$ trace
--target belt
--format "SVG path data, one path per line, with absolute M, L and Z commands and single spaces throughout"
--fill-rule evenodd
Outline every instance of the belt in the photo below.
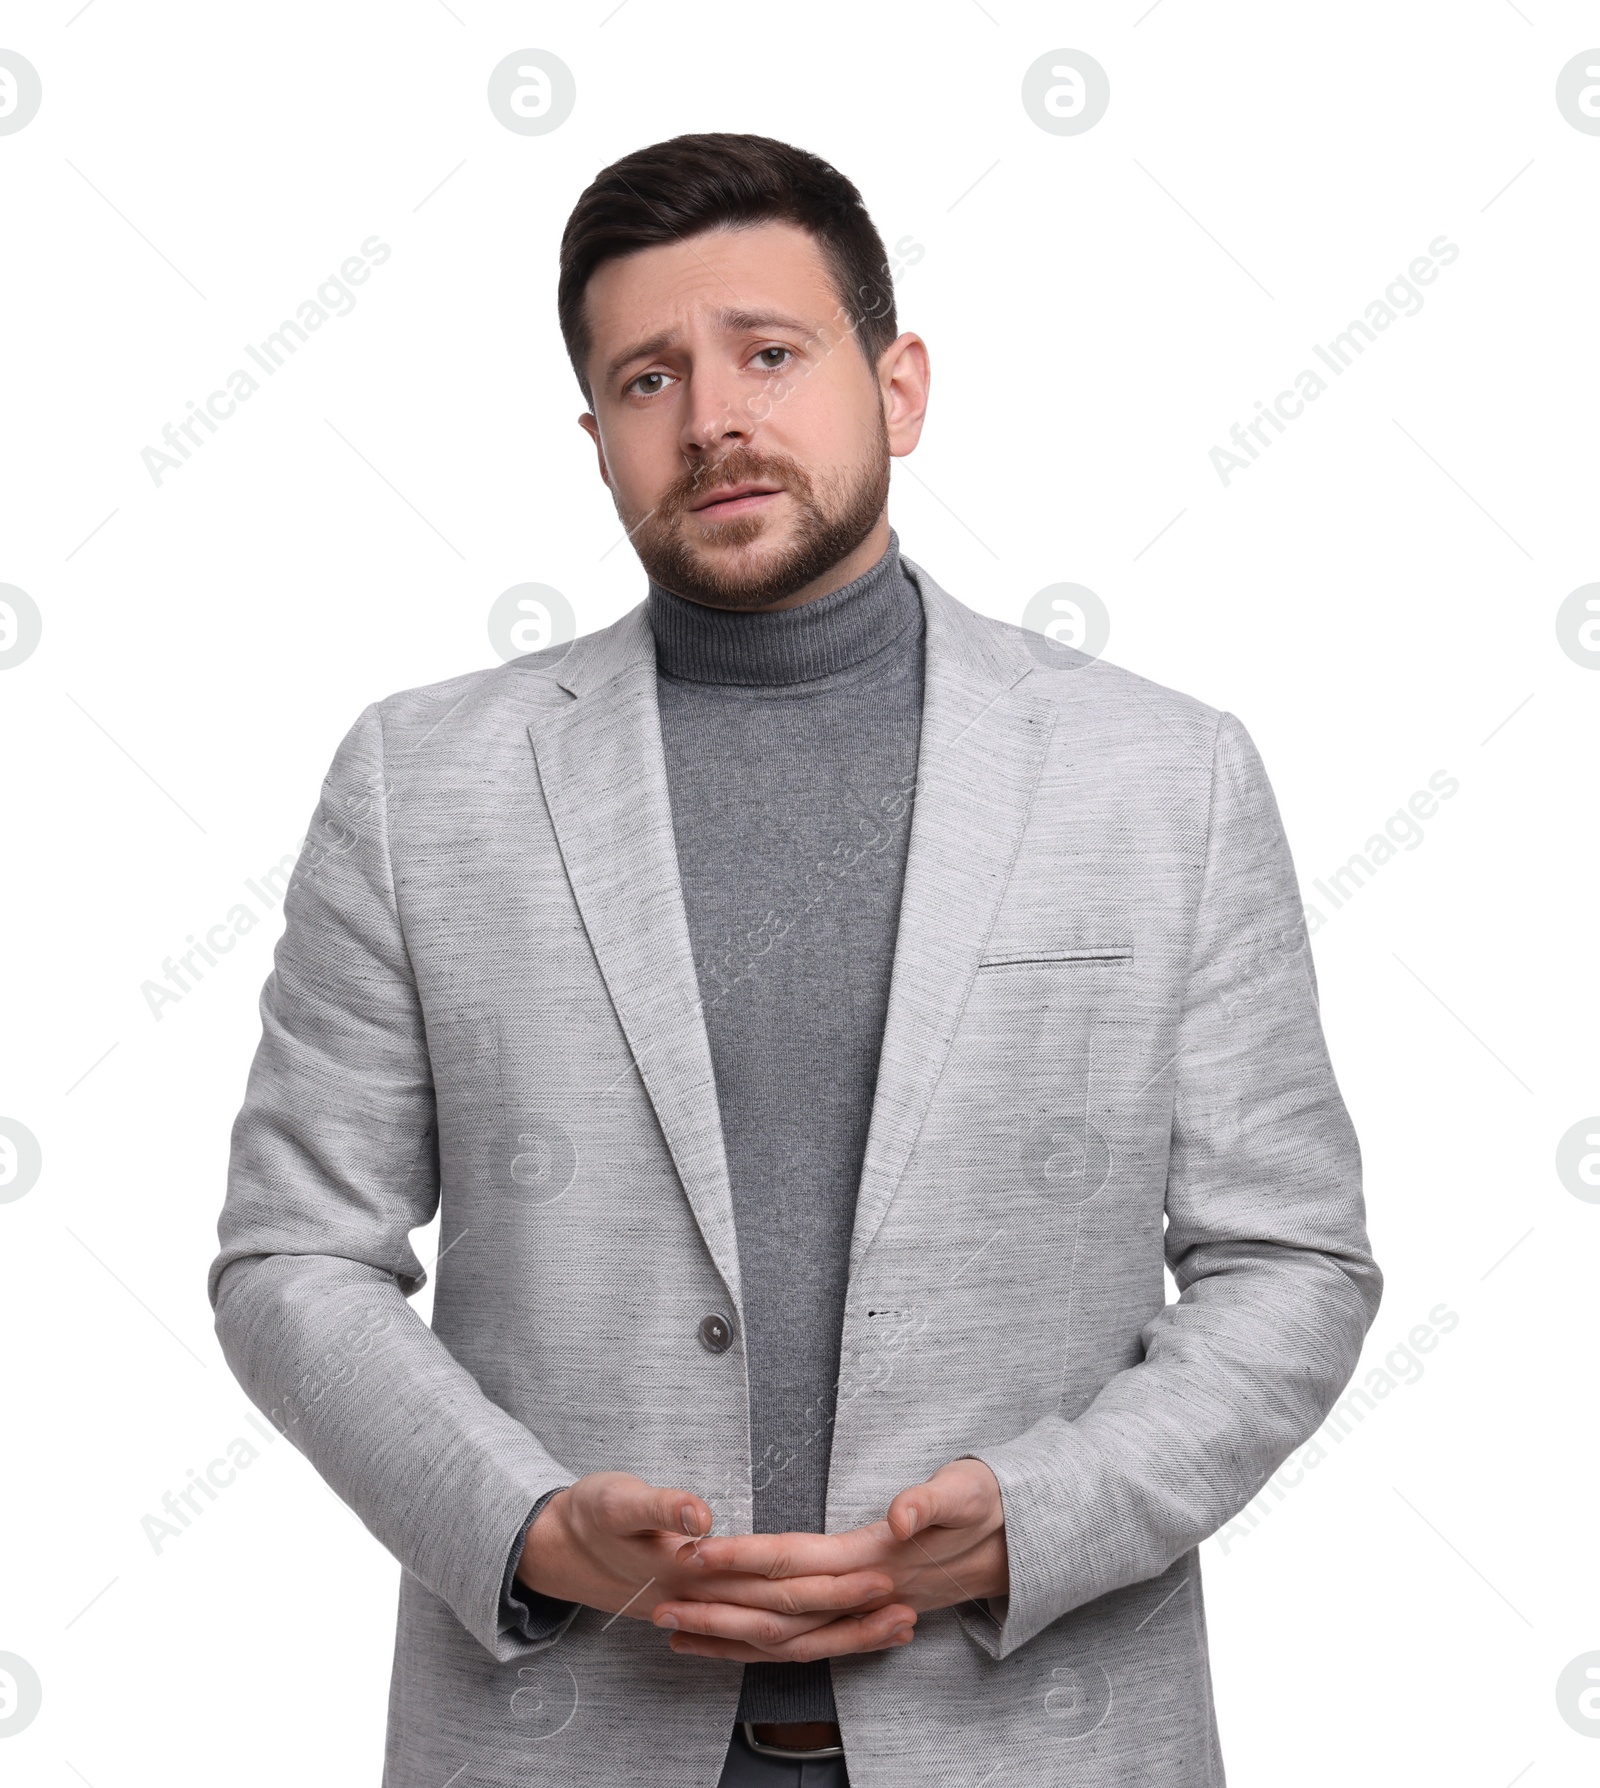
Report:
M 747 1743 L 760 1754 L 793 1758 L 843 1756 L 841 1729 L 836 1722 L 823 1721 L 770 1723 L 742 1721 L 742 1727 Z

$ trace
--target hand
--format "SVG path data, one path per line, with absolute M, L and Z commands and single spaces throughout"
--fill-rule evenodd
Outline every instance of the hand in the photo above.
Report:
M 872 1569 L 771 1576 L 704 1566 L 694 1557 L 699 1541 L 683 1537 L 709 1533 L 713 1513 L 701 1498 L 686 1490 L 658 1488 L 631 1474 L 613 1471 L 590 1474 L 551 1498 L 528 1531 L 515 1576 L 528 1587 L 551 1596 L 648 1621 L 670 1602 L 673 1608 L 716 1603 L 720 1631 L 745 1644 L 747 1657 L 765 1660 L 796 1659 L 887 1647 L 896 1631 L 915 1622 L 915 1611 L 892 1599 L 892 1582 L 884 1571 Z M 821 1651 L 809 1636 L 815 1629 L 838 1626 L 845 1614 L 850 1626 Z
M 794 1585 L 831 1580 L 838 1584 L 876 1576 L 886 1581 L 898 1616 L 1010 1592 L 1002 1494 L 992 1470 L 980 1460 L 963 1458 L 945 1465 L 924 1483 L 897 1493 L 881 1521 L 835 1535 L 786 1534 L 707 1537 L 685 1551 L 684 1577 L 724 1581 L 745 1572 L 752 1581 Z M 663 1600 L 654 1611 L 657 1624 L 675 1623 L 673 1650 L 748 1661 L 840 1655 L 846 1651 L 883 1648 L 880 1644 L 856 1644 L 850 1613 L 813 1627 L 792 1645 L 752 1647 L 740 1623 L 744 1613 L 709 1595 Z

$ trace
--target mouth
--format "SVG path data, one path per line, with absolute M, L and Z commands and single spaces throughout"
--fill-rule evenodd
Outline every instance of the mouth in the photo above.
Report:
M 759 481 L 751 481 L 721 487 L 707 493 L 691 506 L 691 511 L 719 519 L 754 511 L 770 504 L 782 491 L 782 487 Z

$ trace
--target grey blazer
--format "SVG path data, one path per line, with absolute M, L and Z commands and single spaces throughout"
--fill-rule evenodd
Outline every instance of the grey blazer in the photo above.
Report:
M 1365 1229 L 1358 1145 L 1327 1056 L 1297 882 L 1274 798 L 1252 739 L 1232 715 L 968 609 L 907 560 L 926 607 L 926 711 L 890 1006 L 855 1222 L 826 1520 L 829 1532 L 879 1519 L 893 1494 L 963 1454 L 987 1460 L 1004 1492 L 1011 1593 L 924 1614 L 908 1648 L 833 1661 L 835 1693 L 854 1788 L 1070 1782 L 1088 1788 L 1217 1788 L 1223 1781 L 1197 1550 L 1318 1426 L 1351 1375 L 1382 1290 Z M 384 1783 L 390 1788 L 517 1784 L 714 1788 L 728 1742 L 743 1666 L 674 1654 L 649 1622 L 578 1608 L 554 1639 L 533 1644 L 500 1622 L 502 1573 L 519 1527 L 542 1492 L 607 1467 L 705 1495 L 723 1532 L 749 1531 L 752 1488 L 738 1260 L 713 1078 L 681 898 L 659 730 L 653 645 L 643 605 L 577 641 L 370 704 L 339 744 L 292 881 L 232 1154 L 209 1289 L 222 1351 L 247 1392 L 402 1565 Z M 432 1327 L 406 1301 L 426 1279 L 409 1233 L 443 1211 Z M 742 948 L 780 949 L 784 915 L 764 915 Z M 732 1326 L 720 1353 L 700 1339 L 708 1314 Z

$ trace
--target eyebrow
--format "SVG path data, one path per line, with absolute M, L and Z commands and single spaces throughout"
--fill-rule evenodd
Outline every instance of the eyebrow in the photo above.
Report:
M 724 331 L 734 333 L 773 328 L 811 332 L 811 325 L 786 313 L 775 311 L 754 311 L 731 307 L 722 307 L 712 313 L 713 322 Z M 615 356 L 606 364 L 605 377 L 608 383 L 634 361 L 653 357 L 675 344 L 679 338 L 676 329 L 666 329 L 636 342 Z

